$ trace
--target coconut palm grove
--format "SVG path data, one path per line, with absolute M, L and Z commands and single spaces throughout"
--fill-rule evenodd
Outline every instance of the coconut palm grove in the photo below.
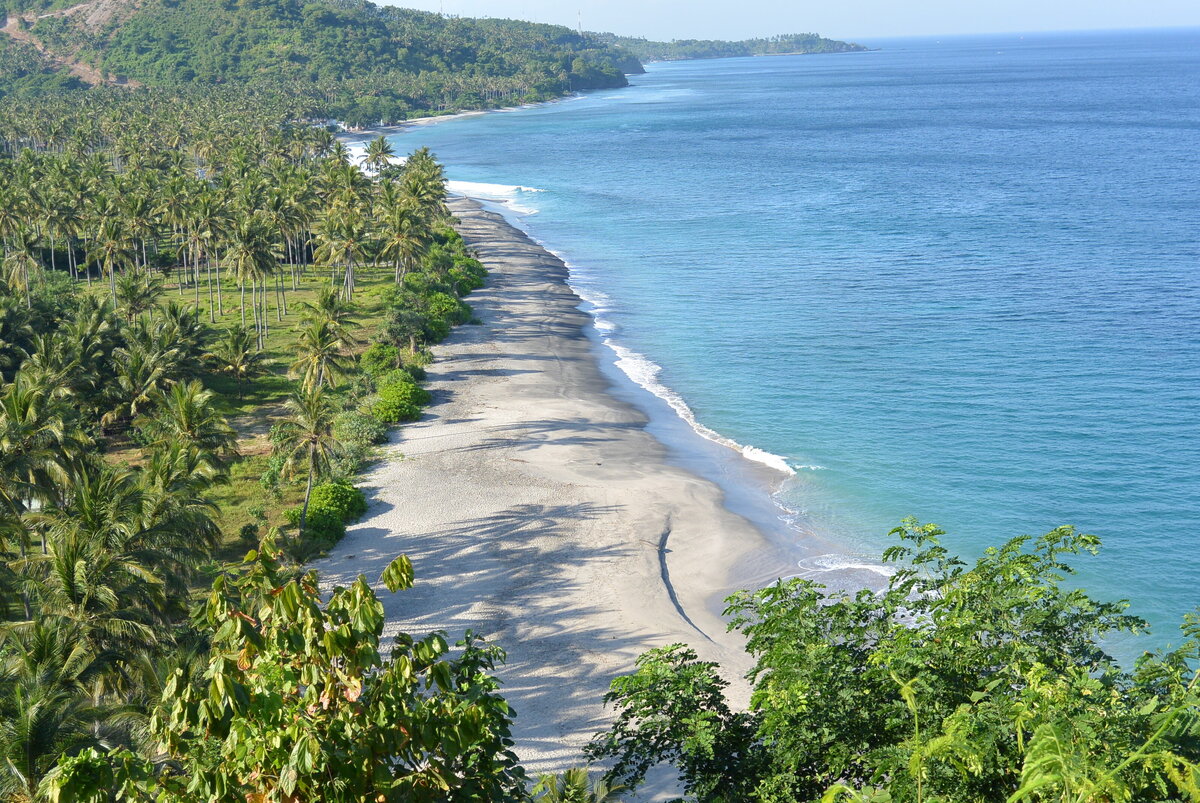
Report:
M 353 2 L 162 0 L 92 9 L 53 3 L 26 8 L 11 0 L 0 49 L 0 799 L 7 801 L 633 801 L 656 766 L 666 766 L 680 801 L 1200 801 L 1200 620 L 1187 620 L 1179 646 L 1118 666 L 1107 644 L 1144 626 L 1121 602 L 1096 601 L 1071 582 L 1071 565 L 1100 548 L 1097 539 L 1070 529 L 1006 541 L 973 562 L 948 554 L 934 525 L 904 521 L 886 558 L 896 570 L 883 591 L 842 592 L 795 578 L 731 597 L 727 614 L 755 662 L 749 709 L 729 702 L 721 669 L 680 643 L 646 652 L 627 676 L 614 678 L 607 701 L 613 724 L 557 775 L 523 770 L 511 733 L 517 717 L 495 676 L 506 647 L 471 633 L 404 633 L 385 639 L 381 594 L 402 594 L 415 582 L 411 563 L 399 555 L 381 575 L 325 591 L 307 563 L 333 546 L 367 507 L 360 480 L 392 433 L 434 402 L 423 383 L 437 343 L 478 321 L 468 300 L 489 278 L 449 214 L 443 166 L 424 148 L 401 158 L 382 136 L 370 141 L 364 162 L 352 160 L 329 119 L 358 124 L 550 98 L 571 90 L 622 85 L 637 59 L 607 42 L 554 26 L 452 19 Z

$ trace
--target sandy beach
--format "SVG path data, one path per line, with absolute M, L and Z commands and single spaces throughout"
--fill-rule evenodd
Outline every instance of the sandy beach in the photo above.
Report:
M 609 721 L 601 700 L 613 677 L 632 670 L 636 656 L 655 645 L 684 641 L 724 668 L 734 699 L 745 700 L 747 660 L 737 635 L 728 634 L 714 601 L 740 587 L 734 567 L 772 546 L 752 523 L 726 509 L 719 486 L 670 463 L 664 446 L 646 431 L 647 417 L 612 393 L 587 332 L 590 321 L 567 282 L 567 266 L 501 218 L 467 199 L 453 199 L 451 206 L 464 236 L 491 272 L 489 283 L 469 298 L 482 325 L 461 327 L 436 352 L 427 383 L 435 399 L 421 421 L 402 427 L 388 447 L 385 460 L 363 479 L 372 503 L 367 514 L 317 567 L 326 584 L 347 583 L 361 573 L 373 581 L 396 554 L 408 554 L 416 568 L 417 588 L 383 598 L 392 631 L 445 629 L 455 638 L 470 628 L 507 649 L 508 661 L 498 674 L 516 713 L 517 751 L 532 772 L 559 770 L 581 763 L 580 748 Z

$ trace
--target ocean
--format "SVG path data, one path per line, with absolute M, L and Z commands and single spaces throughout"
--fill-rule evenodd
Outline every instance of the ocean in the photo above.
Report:
M 864 42 L 878 51 L 854 54 L 770 57 L 654 64 L 627 89 L 592 93 L 557 103 L 415 127 L 392 138 L 401 152 L 427 144 L 446 165 L 454 187 L 501 200 L 522 227 L 565 259 L 615 363 L 707 436 L 744 447 L 748 457 L 779 468 L 778 519 L 800 539 L 813 532 L 840 547 L 796 568 L 809 577 L 875 561 L 891 528 L 907 515 L 942 526 L 947 546 L 969 558 L 1011 537 L 1069 524 L 1102 537 L 1100 557 L 1079 559 L 1079 584 L 1102 599 L 1124 598 L 1153 625 L 1152 634 L 1117 646 L 1126 653 L 1179 640 L 1177 625 L 1200 599 L 1200 30 L 908 39 Z

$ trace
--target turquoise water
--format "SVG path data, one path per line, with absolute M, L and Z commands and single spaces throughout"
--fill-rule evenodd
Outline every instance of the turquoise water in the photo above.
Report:
M 449 121 L 402 134 L 400 148 L 428 145 L 448 164 L 451 179 L 505 185 L 486 189 L 528 213 L 520 224 L 566 258 L 634 378 L 677 394 L 704 427 L 783 458 L 797 471 L 779 492 L 798 525 L 830 535 L 858 554 L 878 554 L 888 529 L 908 514 L 943 525 L 951 545 L 969 555 L 1008 537 L 1070 523 L 1104 538 L 1103 556 L 1083 563 L 1084 585 L 1101 597 L 1125 597 L 1154 624 L 1156 641 L 1174 639 L 1178 618 L 1200 599 L 1200 30 L 890 41 L 868 54 L 725 60 L 654 65 L 630 87 L 536 108 Z

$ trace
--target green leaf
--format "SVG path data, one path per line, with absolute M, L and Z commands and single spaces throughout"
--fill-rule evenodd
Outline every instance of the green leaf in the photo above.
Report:
M 388 590 L 394 593 L 402 589 L 412 588 L 414 576 L 412 564 L 407 556 L 401 555 L 391 562 L 382 574 L 381 578 Z

